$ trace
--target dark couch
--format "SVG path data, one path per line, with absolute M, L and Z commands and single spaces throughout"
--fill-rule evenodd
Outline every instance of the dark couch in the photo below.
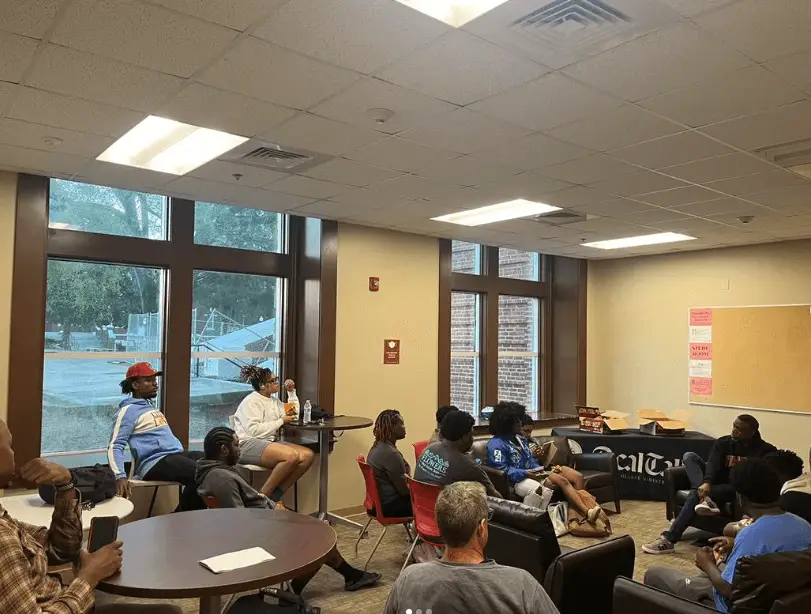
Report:
M 664 473 L 665 484 L 667 492 L 666 509 L 667 520 L 671 520 L 679 514 L 691 491 L 691 487 L 686 469 L 682 466 L 667 468 Z M 722 534 L 724 528 L 727 523 L 736 521 L 741 519 L 742 513 L 733 502 L 725 505 L 720 516 L 702 516 L 696 515 L 691 522 L 691 526 L 718 535 Z
M 620 502 L 618 476 L 614 454 L 600 453 L 572 454 L 570 450 L 567 437 L 555 436 L 541 436 L 535 438 L 541 445 L 547 441 L 552 441 L 561 455 L 561 459 L 556 459 L 556 464 L 566 465 L 579 471 L 584 476 L 585 484 L 585 489 L 595 497 L 599 503 L 613 502 L 617 513 L 621 512 Z M 504 472 L 486 465 L 488 439 L 481 439 L 474 442 L 472 453 L 474 457 L 480 459 L 485 470 L 488 474 L 495 487 L 506 499 L 515 500 L 521 500 L 515 494 L 512 487 Z

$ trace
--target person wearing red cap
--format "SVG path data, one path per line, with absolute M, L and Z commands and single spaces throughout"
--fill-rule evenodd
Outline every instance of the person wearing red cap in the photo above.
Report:
M 204 455 L 200 452 L 185 452 L 181 442 L 172 432 L 163 413 L 152 404 L 158 393 L 159 387 L 157 379 L 163 373 L 154 370 L 148 362 L 141 362 L 133 365 L 127 370 L 125 379 L 120 383 L 122 393 L 131 395 L 120 403 L 120 409 L 115 419 L 111 441 L 108 448 L 108 462 L 117 480 L 117 495 L 129 498 L 131 491 L 124 465 L 126 447 L 130 449 L 135 465 L 135 474 L 138 478 L 146 480 L 179 482 L 183 487 L 177 511 L 204 509 L 205 505 L 197 492 L 195 481 L 196 462 Z

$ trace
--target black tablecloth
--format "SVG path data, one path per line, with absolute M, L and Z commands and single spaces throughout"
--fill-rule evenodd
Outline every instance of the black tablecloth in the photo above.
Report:
M 686 432 L 684 437 L 669 437 L 648 435 L 632 430 L 611 434 L 596 434 L 569 428 L 554 428 L 552 434 L 558 436 L 564 436 L 577 443 L 585 453 L 602 452 L 616 454 L 616 461 L 620 479 L 620 494 L 623 499 L 632 499 L 666 501 L 666 490 L 664 482 L 664 470 L 669 467 L 682 465 L 682 455 L 688 451 L 695 452 L 704 459 L 708 459 L 714 439 L 701 433 L 693 431 Z

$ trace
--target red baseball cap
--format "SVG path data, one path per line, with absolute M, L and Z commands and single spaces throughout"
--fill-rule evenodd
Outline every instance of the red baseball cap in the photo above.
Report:
M 137 377 L 150 377 L 154 376 L 161 377 L 163 372 L 154 370 L 150 363 L 146 362 L 138 362 L 129 367 L 126 373 L 126 379 Z

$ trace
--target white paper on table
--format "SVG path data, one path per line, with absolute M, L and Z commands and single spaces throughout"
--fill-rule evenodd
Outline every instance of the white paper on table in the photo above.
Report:
M 689 326 L 689 343 L 708 343 L 712 342 L 712 326 Z
M 712 360 L 690 360 L 689 371 L 689 377 L 712 378 Z
M 276 558 L 261 547 L 255 547 L 238 551 L 223 554 L 199 561 L 200 565 L 217 574 L 247 567 L 274 560 Z

